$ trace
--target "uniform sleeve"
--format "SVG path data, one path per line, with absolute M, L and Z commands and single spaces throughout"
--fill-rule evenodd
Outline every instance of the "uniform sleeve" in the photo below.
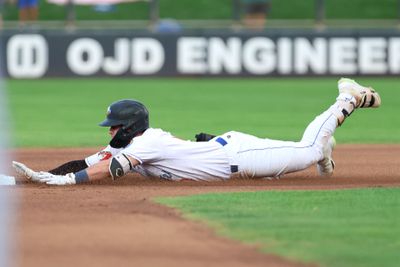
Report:
M 122 153 L 132 157 L 139 161 L 140 164 L 146 163 L 150 163 L 155 162 L 163 158 L 163 150 L 158 141 L 158 140 L 147 138 L 144 136 L 134 138 L 132 143 L 128 147 L 122 151 Z
M 120 149 L 112 148 L 109 144 L 106 148 L 86 158 L 85 159 L 86 164 L 89 166 L 91 166 L 100 162 L 101 161 L 106 160 L 116 155 L 121 151 L 124 149 Z

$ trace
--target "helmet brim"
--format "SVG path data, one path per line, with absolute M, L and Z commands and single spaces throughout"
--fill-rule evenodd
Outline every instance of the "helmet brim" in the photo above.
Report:
M 105 127 L 109 127 L 121 125 L 125 124 L 123 122 L 119 120 L 115 120 L 109 119 L 108 118 L 103 121 L 104 122 L 99 123 L 99 126 Z

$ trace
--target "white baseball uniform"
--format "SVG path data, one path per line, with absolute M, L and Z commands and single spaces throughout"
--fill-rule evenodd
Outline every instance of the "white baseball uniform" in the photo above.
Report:
M 146 176 L 153 176 L 171 180 L 189 179 L 194 180 L 205 180 L 228 179 L 233 173 L 237 173 L 241 176 L 250 178 L 257 177 L 277 177 L 287 173 L 302 170 L 317 162 L 323 158 L 322 149 L 334 132 L 337 126 L 337 118 L 329 109 L 314 119 L 306 129 L 300 142 L 296 142 L 265 139 L 234 131 L 228 132 L 207 142 L 196 142 L 181 140 L 160 129 L 149 128 L 140 136 L 135 137 L 130 145 L 123 149 L 113 149 L 109 147 L 105 149 L 114 156 L 120 153 L 133 157 L 140 163 L 132 170 Z M 96 154 L 87 158 L 86 162 L 91 165 L 101 160 Z

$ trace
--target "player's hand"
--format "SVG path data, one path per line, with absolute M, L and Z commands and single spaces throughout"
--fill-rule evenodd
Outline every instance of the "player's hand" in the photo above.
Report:
M 13 161 L 12 164 L 13 168 L 17 171 L 16 172 L 24 176 L 29 180 L 31 180 L 35 182 L 40 182 L 40 179 L 38 175 L 41 173 L 37 172 L 36 172 L 29 168 L 25 165 L 19 162 Z M 43 173 L 45 172 L 40 172 Z
M 29 180 L 36 182 L 49 184 L 54 185 L 63 185 L 76 184 L 75 177 L 73 173 L 72 173 L 65 175 L 54 175 L 48 172 L 42 172 L 44 171 L 36 172 L 34 171 L 22 163 L 14 161 L 13 160 L 12 165 L 16 171 L 18 173 L 24 176 Z
M 75 175 L 72 173 L 71 173 L 64 175 L 55 175 L 48 173 L 43 173 L 42 175 L 38 174 L 42 177 L 39 178 L 41 183 L 42 182 L 45 183 L 49 185 L 69 185 L 76 184 Z

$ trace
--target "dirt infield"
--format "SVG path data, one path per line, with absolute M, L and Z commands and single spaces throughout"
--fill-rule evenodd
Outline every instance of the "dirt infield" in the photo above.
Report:
M 63 187 L 55 187 L 27 183 L 19 177 L 19 185 L 11 189 L 19 195 L 19 211 L 15 228 L 16 240 L 17 266 L 97 266 L 183 266 L 187 267 L 204 266 L 305 266 L 273 255 L 265 255 L 258 252 L 256 246 L 244 245 L 237 242 L 214 236 L 213 232 L 200 223 L 189 222 L 181 218 L 177 212 L 153 203 L 150 199 L 160 196 L 188 195 L 209 192 L 225 192 L 238 191 L 304 189 L 328 189 L 363 187 L 400 187 L 400 145 L 339 145 L 333 154 L 337 164 L 334 177 L 327 179 L 318 178 L 315 167 L 298 173 L 288 175 L 278 180 L 234 180 L 223 182 L 168 182 L 131 175 L 116 182 L 104 181 L 95 184 Z M 36 170 L 46 170 L 69 160 L 80 159 L 97 149 L 22 149 L 15 152 L 15 158 Z

